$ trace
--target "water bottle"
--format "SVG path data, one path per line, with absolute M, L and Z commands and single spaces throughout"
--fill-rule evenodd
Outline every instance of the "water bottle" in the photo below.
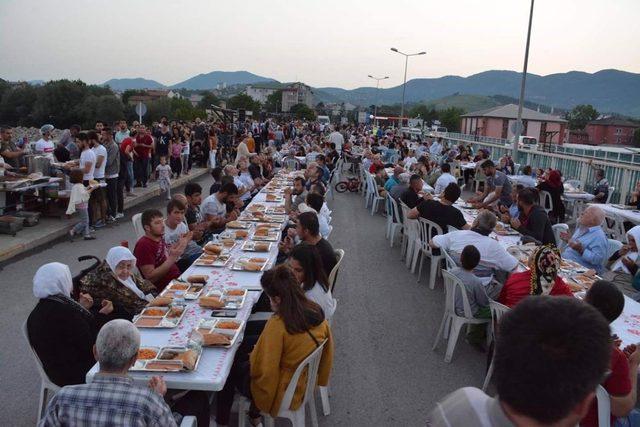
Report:
M 173 300 L 172 304 L 175 305 L 185 305 L 186 303 L 186 301 L 184 297 L 184 291 L 180 290 L 181 291 L 175 291 Z

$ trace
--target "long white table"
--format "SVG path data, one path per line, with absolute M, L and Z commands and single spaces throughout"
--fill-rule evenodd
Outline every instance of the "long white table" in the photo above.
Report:
M 621 209 L 613 205 L 609 204 L 591 203 L 590 205 L 598 206 L 607 213 L 611 214 L 616 215 L 635 224 L 640 224 L 640 211 L 635 209 Z
M 196 370 L 192 372 L 181 372 L 165 373 L 132 371 L 129 374 L 137 384 L 145 385 L 152 376 L 162 375 L 169 389 L 219 391 L 224 387 L 238 347 L 242 341 L 242 334 L 231 348 L 219 348 L 205 347 Z M 259 298 L 261 273 L 253 272 L 233 271 L 228 268 L 238 256 L 269 257 L 269 266 L 274 264 L 278 251 L 278 245 L 275 241 L 269 253 L 244 252 L 240 248 L 243 241 L 239 241 L 232 251 L 232 260 L 223 268 L 197 266 L 193 265 L 180 276 L 184 278 L 192 274 L 205 274 L 209 276 L 204 292 L 214 289 L 238 287 L 254 291 L 248 292 L 245 303 L 238 313 L 236 319 L 246 321 L 250 316 L 252 307 Z M 201 318 L 210 318 L 212 310 L 201 308 L 197 301 L 187 301 L 187 309 L 178 327 L 163 329 L 140 328 L 141 346 L 165 346 L 169 345 L 182 346 L 186 344 L 191 333 Z M 269 207 L 283 206 L 285 202 L 267 202 L 265 188 L 254 197 L 250 205 L 259 203 Z M 91 382 L 99 367 L 97 363 L 86 375 L 86 382 Z
M 622 346 L 640 343 L 640 304 L 629 297 L 625 296 L 625 305 L 622 314 L 610 325 L 611 327 L 612 333 L 616 334 L 622 341 Z

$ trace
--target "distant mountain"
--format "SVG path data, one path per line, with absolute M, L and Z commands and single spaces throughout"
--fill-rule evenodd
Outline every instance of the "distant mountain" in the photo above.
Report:
M 262 82 L 277 82 L 276 80 L 269 78 L 256 75 L 246 71 L 222 72 L 224 71 L 214 71 L 209 73 L 197 75 L 182 82 L 172 85 L 171 88 L 179 89 L 182 88 L 194 90 L 198 90 L 215 89 L 219 83 L 225 83 L 227 86 L 241 84 L 252 84 Z
M 636 74 L 617 70 L 603 70 L 592 74 L 574 71 L 543 76 L 527 74 L 526 99 L 531 102 L 568 109 L 578 104 L 592 104 L 599 112 L 616 112 L 640 118 L 640 74 Z M 521 73 L 513 71 L 492 70 L 470 76 L 466 78 L 455 76 L 446 76 L 439 78 L 428 78 L 414 79 L 407 82 L 406 94 L 405 98 L 406 102 L 422 102 L 445 97 L 457 93 L 489 96 L 497 94 L 515 98 L 519 96 Z M 358 105 L 366 106 L 374 104 L 398 104 L 402 98 L 402 85 L 390 88 L 380 89 L 378 95 L 374 87 L 364 87 L 351 90 L 329 87 L 316 89 L 319 93 Z
M 110 86 L 114 90 L 118 91 L 122 91 L 130 89 L 160 89 L 165 87 L 164 85 L 156 81 L 142 78 L 121 78 L 119 79 L 111 79 L 107 81 L 102 84 L 104 86 Z
M 457 93 L 449 96 L 424 102 L 429 108 L 433 108 L 437 110 L 443 110 L 451 107 L 460 108 L 467 112 L 477 111 L 510 104 L 517 104 L 519 99 L 502 95 L 495 95 L 489 96 L 461 94 Z M 548 113 L 552 112 L 552 107 L 542 104 L 540 104 L 525 100 L 524 106 L 529 109 L 538 110 L 544 113 Z M 564 113 L 564 110 L 560 108 L 553 108 L 553 112 L 556 114 Z

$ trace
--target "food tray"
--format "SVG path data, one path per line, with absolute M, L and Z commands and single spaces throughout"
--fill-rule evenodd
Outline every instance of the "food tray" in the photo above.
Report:
M 198 298 L 201 294 L 204 288 L 204 284 L 194 284 L 177 280 L 173 280 L 160 294 L 160 296 L 174 298 L 176 291 L 184 291 L 184 300 L 194 300 Z
M 208 345 L 205 347 L 211 347 L 228 348 L 233 346 L 236 342 L 241 332 L 244 328 L 245 322 L 234 318 L 201 318 L 198 324 L 194 331 L 201 334 L 212 333 L 217 333 L 225 335 L 231 340 L 230 344 L 226 345 Z M 217 327 L 222 324 L 229 324 L 232 322 L 238 325 L 237 329 L 221 328 Z
M 244 230 L 225 230 L 220 234 L 220 238 L 221 240 L 228 239 L 240 240 L 244 239 L 249 236 L 248 235 L 248 231 Z M 227 246 L 224 244 L 223 242 L 223 246 Z M 244 236 L 242 235 L 245 234 Z
M 225 267 L 231 258 L 230 254 L 226 253 L 223 253 L 219 255 L 208 255 L 204 254 L 199 258 L 195 260 L 194 265 L 198 266 L 215 267 Z
M 266 260 L 262 263 L 255 262 L 256 265 L 261 264 L 261 268 L 254 270 L 248 270 L 243 264 L 243 262 L 249 262 L 253 258 L 243 257 L 234 261 L 229 269 L 236 271 L 257 272 L 261 272 L 266 270 L 269 263 L 268 258 L 260 258 Z
M 286 214 L 285 209 L 283 206 L 278 206 L 280 207 L 271 207 L 266 209 L 265 212 L 268 215 L 284 215 Z
M 226 224 L 227 229 L 247 229 L 251 227 L 252 226 L 248 223 L 243 221 L 235 220 L 237 221 L 231 221 Z
M 268 242 L 257 242 L 253 240 L 251 241 L 245 241 L 241 248 L 243 251 L 258 252 L 270 252 L 273 244 Z M 259 245 L 258 244 L 266 245 L 264 250 L 260 249 L 256 249 L 255 245 Z
M 279 239 L 279 235 L 280 233 L 276 231 L 269 231 L 266 236 L 256 236 L 255 231 L 251 237 L 251 240 L 256 241 L 260 241 L 277 242 Z
M 243 289 L 238 289 L 244 293 L 241 295 L 230 295 L 228 290 L 225 291 L 217 289 L 216 290 L 212 290 L 206 293 L 205 297 L 216 297 L 226 304 L 225 306 L 217 308 L 214 310 L 236 310 L 242 308 L 245 302 L 247 294 L 247 291 Z M 214 309 L 214 308 L 205 307 L 208 309 Z
M 266 208 L 265 205 L 263 205 L 259 203 L 254 203 L 247 207 L 245 211 L 248 212 L 264 212 Z
M 179 306 L 183 309 L 178 317 L 169 317 L 170 312 L 177 306 L 173 306 L 171 307 L 147 307 L 138 315 L 133 318 L 134 325 L 139 328 L 152 328 L 156 329 L 167 328 L 175 328 L 180 323 L 187 309 L 186 306 Z M 161 311 L 165 314 L 159 315 L 150 315 L 146 314 L 151 310 L 156 310 Z
M 270 203 L 280 203 L 284 201 L 284 200 L 283 196 L 271 194 L 267 194 L 265 200 L 265 202 Z
M 195 344 L 187 347 L 173 346 L 153 347 L 155 346 L 141 346 L 138 352 L 139 356 L 142 351 L 152 351 L 156 353 L 155 358 L 145 359 L 138 358 L 130 371 L 155 372 L 191 372 L 197 370 L 202 353 L 202 348 Z M 187 369 L 182 361 L 174 358 L 170 359 L 161 359 L 164 357 L 169 357 L 174 354 L 180 354 L 188 351 L 193 351 L 197 352 L 197 358 L 194 366 L 192 370 Z

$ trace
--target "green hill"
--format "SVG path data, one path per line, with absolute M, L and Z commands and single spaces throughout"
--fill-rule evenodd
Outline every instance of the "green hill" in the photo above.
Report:
M 436 110 L 443 110 L 452 107 L 459 108 L 465 111 L 466 113 L 509 104 L 518 104 L 518 99 L 502 95 L 496 95 L 488 96 L 456 93 L 449 96 L 422 102 L 429 108 L 433 108 Z M 538 110 L 545 113 L 551 113 L 551 107 L 539 104 L 529 101 L 525 101 L 524 106 L 529 109 Z M 564 111 L 556 108 L 554 111 L 556 114 Z

